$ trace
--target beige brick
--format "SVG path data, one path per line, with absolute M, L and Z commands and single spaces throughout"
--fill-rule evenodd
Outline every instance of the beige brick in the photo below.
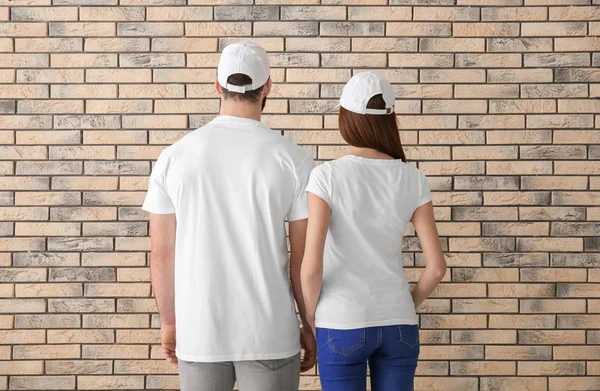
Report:
M 79 19 L 83 21 L 143 21 L 145 17 L 144 7 L 79 7 Z
M 53 344 L 58 343 L 114 343 L 114 330 L 62 330 L 47 330 L 48 338 L 48 342 Z M 51 363 L 47 363 L 47 371 L 49 374 L 48 367 Z
M 487 323 L 485 315 L 421 315 L 421 327 L 426 328 L 449 328 L 453 329 L 460 328 L 485 328 Z
M 486 162 L 486 173 L 492 175 L 527 175 L 552 174 L 552 162 L 548 161 L 501 161 L 495 162 Z
M 498 8 L 486 7 L 481 9 L 482 20 L 487 21 L 523 21 L 546 20 L 547 16 L 547 12 L 545 8 L 531 7 L 500 7 Z M 486 4 L 480 4 L 483 5 L 491 5 L 486 0 Z M 515 5 L 520 5 L 523 3 L 519 2 Z
M 82 345 L 82 358 L 95 359 L 117 359 L 121 358 L 125 359 L 142 358 L 148 358 L 148 347 L 143 345 L 118 345 L 115 344 L 111 345 Z M 93 332 L 97 330 L 88 330 L 88 332 Z
M 517 98 L 519 95 L 519 89 L 517 85 L 511 85 L 508 84 L 504 85 L 456 85 L 454 88 L 454 92 L 455 98 Z
M 556 112 L 556 103 L 554 100 L 544 99 L 512 99 L 508 100 L 492 100 L 489 102 L 490 108 L 490 113 L 552 113 Z
M 495 313 L 514 312 L 518 312 L 518 301 L 515 299 L 453 299 L 452 304 L 453 312 L 464 313 Z
M 585 363 L 581 362 L 569 362 L 565 361 L 559 362 L 553 362 L 534 361 L 530 362 L 520 362 L 518 368 L 518 375 L 543 375 L 547 376 L 566 375 L 583 375 L 585 372 Z
M 64 23 L 60 22 L 50 22 L 48 27 L 49 31 L 49 36 L 85 37 L 90 36 L 114 36 L 116 33 L 116 28 L 115 23 L 99 23 L 77 22 Z
M 452 144 L 483 144 L 485 139 L 485 135 L 483 131 L 467 131 L 419 131 L 419 144 L 445 144 L 443 145 Z M 425 106 L 429 106 L 429 110 L 431 110 L 431 104 L 427 105 L 428 101 L 423 101 L 423 111 L 426 112 Z M 442 101 L 446 103 L 451 101 Z
M 186 21 L 211 20 L 213 11 L 211 7 L 148 7 L 146 13 L 146 19 L 149 21 Z
M 66 54 L 58 53 L 56 54 L 50 54 L 50 61 L 52 68 L 88 67 L 117 67 L 117 54 L 93 54 L 89 53 L 81 54 Z
M 119 54 L 119 61 L 121 66 L 130 67 L 161 67 L 165 68 L 172 67 L 181 67 L 185 65 L 185 61 L 184 54 L 178 53 L 136 53 L 130 54 Z
M 42 361 L 3 361 L 3 365 L 0 368 L 0 374 L 3 375 L 30 375 L 28 374 L 34 375 L 43 374 L 44 362 Z
M 453 158 L 461 160 L 485 160 L 508 159 L 517 159 L 518 149 L 514 146 L 458 146 L 452 148 Z
M 432 36 L 451 36 L 451 23 L 423 22 L 388 22 L 386 25 L 386 36 L 407 36 L 411 37 Z M 428 43 L 429 47 L 441 49 L 442 42 L 433 41 Z M 449 45 L 453 45 L 460 46 L 460 42 L 453 41 L 449 41 Z M 442 50 L 426 50 L 429 51 L 444 51 Z M 463 42 L 463 45 L 469 45 L 469 43 Z
M 500 53 L 470 54 L 464 54 L 460 53 L 456 55 L 456 67 L 471 67 L 478 68 L 483 67 L 487 68 L 512 67 L 520 67 L 521 63 L 521 58 L 520 54 L 511 53 L 505 54 Z
M 183 98 L 185 95 L 185 89 L 184 85 L 178 84 L 154 84 L 150 85 L 123 85 L 119 86 L 119 98 L 133 98 L 137 99 L 146 98 Z
M 89 177 L 72 177 L 64 176 L 62 177 L 58 177 L 52 178 L 52 189 L 59 190 L 67 190 L 71 189 L 76 190 L 117 190 L 118 178 L 114 177 L 93 178 Z
M 544 23 L 523 23 L 521 26 L 521 35 L 524 36 L 585 36 L 587 33 L 587 22 L 546 22 Z
M 160 23 L 146 22 L 125 22 L 117 24 L 117 35 L 122 36 L 179 36 L 183 35 L 184 29 L 183 23 L 167 22 Z
M 554 327 L 555 319 L 555 315 L 499 315 L 493 314 L 489 316 L 489 328 L 528 329 L 545 329 Z M 494 358 L 491 354 L 486 358 Z M 489 347 L 498 349 L 500 347 Z
M 52 98 L 72 98 L 116 98 L 117 96 L 117 85 L 101 84 L 78 85 L 64 84 L 51 85 L 50 96 Z
M 148 51 L 150 48 L 150 40 L 147 38 L 89 38 L 85 40 L 84 46 L 84 50 L 91 52 L 114 52 L 118 53 L 123 51 L 132 52 Z
M 56 284 L 45 283 L 41 284 L 17 284 L 15 287 L 15 293 L 17 297 L 41 297 L 45 296 L 56 297 L 81 296 L 82 292 L 82 288 L 81 284 L 72 283 Z
M 146 314 L 123 314 L 97 315 L 83 315 L 83 328 L 145 328 L 149 327 L 149 316 Z
M 188 36 L 212 37 L 229 36 L 246 36 L 251 35 L 251 23 L 247 22 L 191 22 L 185 24 L 185 35 Z M 256 29 L 258 29 L 258 23 L 273 23 L 271 22 L 258 22 L 254 24 L 255 31 L 255 35 L 280 35 L 278 34 L 271 34 L 261 33 L 257 33 Z
M 45 359 L 68 358 L 79 358 L 80 354 L 80 347 L 77 345 L 24 345 L 19 346 L 15 346 L 13 350 L 13 359 Z
M 551 7 L 549 10 L 549 20 L 600 20 L 600 7 L 590 6 L 588 7 Z
M 488 44 L 487 42 L 488 51 L 493 52 L 549 52 L 553 51 L 553 42 L 552 38 L 488 38 Z
M 515 249 L 515 244 L 513 238 L 449 238 L 449 245 L 450 251 L 474 251 L 497 252 L 511 251 Z
M 517 332 L 514 330 L 452 330 L 452 343 L 455 344 L 515 344 L 517 340 Z
M 116 330 L 117 343 L 134 343 L 138 344 L 142 343 L 151 344 L 160 344 L 160 330 L 140 330 L 134 329 L 132 330 Z
M 573 66 L 590 66 L 590 56 L 586 53 L 572 53 L 568 54 L 558 53 L 525 53 L 523 63 L 525 67 L 550 67 Z M 569 80 L 561 80 L 564 81 L 571 81 Z
M 589 52 L 598 51 L 600 47 L 600 37 L 578 37 L 574 38 L 555 38 L 555 51 L 560 52 L 567 52 L 576 51 Z
M 43 101 L 39 100 L 22 100 L 17 103 L 17 110 L 19 113 L 30 114 L 37 114 L 50 113 L 54 114 L 83 113 L 83 100 L 45 100 Z M 62 133 L 53 131 L 52 133 Z
M 459 117 L 459 122 L 458 124 L 459 128 L 472 129 L 509 128 L 523 128 L 525 124 L 525 117 L 522 115 L 489 115 L 485 116 L 481 115 L 463 115 Z
M 31 69 L 29 70 L 17 70 L 17 82 L 20 83 L 80 83 L 84 81 L 83 70 L 60 70 L 62 69 L 54 70 Z
M 82 50 L 82 38 L 17 38 L 15 41 L 15 51 L 20 52 L 59 52 L 63 51 L 70 52 Z
M 62 7 L 58 8 L 46 7 L 15 7 L 11 9 L 11 20 L 14 21 L 68 21 L 72 21 L 77 20 L 77 9 L 73 7 Z
M 357 52 L 415 52 L 418 48 L 418 43 L 416 38 L 391 38 L 388 37 L 384 38 L 352 38 L 352 51 Z
M 552 69 L 492 69 L 488 71 L 488 82 L 493 83 L 517 83 L 522 82 L 526 83 L 537 82 L 552 82 L 553 78 Z M 522 96 L 526 98 L 531 96 Z M 539 96 L 532 96 L 535 97 L 541 97 Z M 549 88 L 549 85 L 545 86 Z M 534 88 L 532 84 L 532 88 Z
M 12 23 L 3 23 L 0 26 L 0 36 L 12 37 L 27 36 L 45 36 L 47 31 L 46 23 L 30 22 L 26 22 L 22 23 L 18 22 Z
M 572 313 L 586 312 L 586 305 L 585 300 L 562 300 L 554 299 L 550 300 L 521 300 L 521 313 L 565 313 L 574 312 Z M 550 278 L 548 281 L 552 281 Z
M 470 360 L 481 359 L 483 358 L 483 346 L 438 346 L 432 345 L 434 346 L 421 346 L 421 358 L 426 360 L 430 359 L 435 360 L 455 360 L 466 359 Z
M 478 83 L 485 82 L 485 70 L 457 70 L 459 69 L 450 70 L 424 69 L 420 71 L 420 82 L 425 83 L 437 83 L 441 82 L 458 83 Z
M 15 315 L 15 322 L 14 329 L 24 328 L 28 329 L 32 328 L 43 329 L 48 329 L 52 328 L 56 329 L 63 328 L 80 328 L 80 319 L 79 315 L 58 315 L 37 314 L 33 315 Z
M 484 192 L 484 205 L 505 205 L 503 206 L 512 205 L 544 205 L 549 204 L 551 199 L 549 192 L 510 192 L 505 191 L 501 192 Z
M 327 67 L 341 67 L 345 66 L 356 67 L 385 67 L 387 62 L 387 58 L 386 54 L 322 54 L 322 66 Z
M 0 94 L 0 98 L 33 98 L 31 99 L 40 98 L 48 98 L 48 89 L 46 86 L 38 85 L 7 85 L 9 86 L 4 86 L 3 90 Z
M 583 251 L 583 240 L 580 238 L 517 238 L 517 250 L 520 251 Z
M 210 52 L 215 51 L 217 44 L 217 38 L 154 38 L 152 41 L 152 51 L 161 52 Z
M 523 0 L 525 1 L 525 5 L 550 5 L 554 6 L 559 5 L 585 5 L 590 3 L 589 1 L 585 0 Z M 592 0 L 595 2 L 598 0 Z
M 348 20 L 392 20 L 390 21 L 408 20 L 412 19 L 411 7 L 394 7 L 386 6 L 384 7 L 348 7 Z M 342 16 L 335 18 L 338 19 L 345 19 L 345 14 L 340 15 Z
M 100 389 L 104 390 L 125 389 L 143 389 L 144 385 L 144 376 L 78 376 L 77 379 L 79 389 L 84 390 L 93 390 Z
M 451 362 L 450 369 L 450 374 L 453 375 L 512 375 L 516 374 L 516 362 L 498 361 L 485 361 L 483 362 Z
M 458 37 L 506 37 L 519 36 L 519 23 L 455 23 L 453 26 L 453 36 Z
M 112 374 L 112 362 L 107 360 L 54 360 L 46 362 L 46 374 L 66 374 L 70 375 L 89 374 Z
M 585 340 L 585 332 L 582 330 L 567 330 L 569 331 L 561 330 L 519 330 L 518 332 L 519 342 L 526 344 L 583 344 Z
M 35 223 L 17 222 L 15 226 L 15 235 L 18 236 L 78 236 L 80 231 L 79 223 L 51 223 L 47 222 L 41 223 Z
M 479 8 L 465 7 L 413 7 L 413 20 L 445 21 L 474 21 L 479 20 Z
M 420 51 L 429 52 L 446 52 L 450 51 L 455 52 L 484 52 L 485 40 L 482 38 L 422 38 L 420 41 Z
M 320 22 L 320 36 L 361 36 L 384 35 L 384 24 L 375 22 Z

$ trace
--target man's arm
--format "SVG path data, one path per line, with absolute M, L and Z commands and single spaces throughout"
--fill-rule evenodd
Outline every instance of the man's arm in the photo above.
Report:
M 330 218 L 330 208 L 328 203 L 318 196 L 310 192 L 308 193 L 309 217 L 306 244 L 306 249 L 303 262 L 301 276 L 302 287 L 306 312 L 305 316 L 311 328 L 313 333 L 317 333 L 314 328 L 315 314 L 319 298 L 322 285 L 323 269 L 323 257 L 324 249 Z
M 314 337 L 305 317 L 306 312 L 305 307 L 300 280 L 300 273 L 303 257 L 306 237 L 307 219 L 303 219 L 289 222 L 289 234 L 291 251 L 290 258 L 290 276 L 294 297 L 297 304 L 303 326 L 301 330 L 301 338 L 302 346 L 305 351 L 304 357 L 301 364 L 301 372 L 309 371 L 316 364 L 316 345 Z
M 298 307 L 303 327 L 307 326 L 305 314 L 305 308 L 300 278 L 300 272 L 304 253 L 307 225 L 307 219 L 303 219 L 289 222 L 290 256 L 290 276 L 294 297 Z
M 174 364 L 177 360 L 175 354 L 175 317 L 174 284 L 175 248 L 176 230 L 176 215 L 174 214 L 150 214 L 150 221 L 151 251 L 151 267 L 150 265 L 152 287 L 158 308 L 161 322 L 161 342 L 166 359 Z

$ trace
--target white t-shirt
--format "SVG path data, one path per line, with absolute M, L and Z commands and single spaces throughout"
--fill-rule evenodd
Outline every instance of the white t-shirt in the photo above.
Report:
M 317 327 L 337 329 L 350 329 L 401 324 L 419 324 L 402 261 L 402 240 L 406 227 L 416 209 L 432 199 L 426 178 L 419 170 L 399 160 L 368 159 L 349 155 L 323 164 L 313 170 L 306 190 L 320 197 L 329 204 L 331 211 L 330 222 L 325 246 L 323 283 L 317 308 L 315 322 Z
M 289 278 L 285 220 L 300 220 L 308 217 L 305 188 L 314 163 L 311 152 L 298 146 L 258 121 L 231 116 L 220 116 L 208 124 L 190 133 L 161 153 L 152 171 L 147 195 L 142 208 L 150 213 L 163 214 L 175 213 L 177 221 L 175 265 L 175 303 L 177 340 L 176 355 L 182 360 L 204 362 L 275 359 L 293 356 L 300 351 L 298 322 Z

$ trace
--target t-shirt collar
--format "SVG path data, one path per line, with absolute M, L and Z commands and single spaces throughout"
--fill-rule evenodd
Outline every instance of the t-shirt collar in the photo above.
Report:
M 212 122 L 222 124 L 242 126 L 247 126 L 254 127 L 260 129 L 271 130 L 269 127 L 260 121 L 248 118 L 232 116 L 233 115 L 220 115 L 215 118 Z

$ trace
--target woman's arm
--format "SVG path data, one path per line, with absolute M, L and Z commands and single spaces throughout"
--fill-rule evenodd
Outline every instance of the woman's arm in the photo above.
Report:
M 416 308 L 429 296 L 445 275 L 446 271 L 446 264 L 434 218 L 432 202 L 429 202 L 416 209 L 411 220 L 417 233 L 425 259 L 426 267 L 418 282 L 414 287 L 412 291 L 412 295 L 415 307 Z
M 301 270 L 301 284 L 305 307 L 305 317 L 313 333 L 316 333 L 314 324 L 315 320 L 315 314 L 322 284 L 323 270 L 323 255 L 330 217 L 330 207 L 325 201 L 316 195 L 308 192 L 308 200 L 309 214 L 306 241 L 306 245 Z

